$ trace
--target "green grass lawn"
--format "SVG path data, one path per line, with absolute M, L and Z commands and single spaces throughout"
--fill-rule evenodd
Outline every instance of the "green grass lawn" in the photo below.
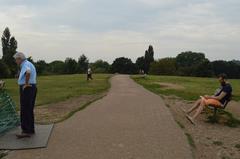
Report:
M 212 95 L 219 86 L 218 80 L 214 78 L 207 78 L 189 77 L 169 76 L 151 76 L 151 75 L 144 78 L 141 76 L 136 75 L 131 77 L 138 83 L 142 85 L 147 89 L 157 94 L 170 95 L 175 95 L 182 98 L 186 100 L 193 100 L 197 99 L 201 95 Z M 234 95 L 233 99 L 239 101 L 240 99 L 240 80 L 236 80 L 234 79 L 228 81 L 232 84 L 233 90 L 233 95 Z M 171 83 L 180 85 L 184 87 L 185 88 L 181 90 L 173 89 L 162 89 L 160 85 L 158 83 L 160 82 L 167 83 Z
M 110 85 L 108 81 L 111 75 L 105 74 L 97 74 L 93 75 L 94 80 L 92 81 L 87 81 L 86 79 L 86 75 L 83 75 L 78 74 L 74 75 L 64 75 L 48 76 L 44 76 L 38 77 L 38 92 L 37 101 L 36 105 L 40 105 L 57 102 L 62 101 L 63 101 L 72 97 L 74 97 L 82 95 L 90 95 L 100 93 L 108 89 Z M 17 84 L 17 80 L 15 79 L 5 79 L 7 92 L 12 96 L 12 97 L 18 106 L 19 104 L 19 88 Z

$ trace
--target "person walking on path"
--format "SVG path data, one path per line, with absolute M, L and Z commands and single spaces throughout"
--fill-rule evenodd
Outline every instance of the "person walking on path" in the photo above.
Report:
M 87 73 L 87 80 L 91 80 L 89 79 L 93 80 L 92 76 L 92 72 L 91 68 L 88 68 Z
M 18 139 L 19 138 L 23 138 L 30 137 L 34 134 L 35 134 L 34 121 L 34 107 L 37 93 L 36 80 L 37 75 L 35 67 L 32 63 L 27 60 L 25 55 L 21 52 L 17 52 L 14 56 L 15 59 L 18 66 L 20 66 L 20 72 L 18 80 L 18 84 L 20 89 L 20 111 L 21 125 L 22 133 L 16 135 Z

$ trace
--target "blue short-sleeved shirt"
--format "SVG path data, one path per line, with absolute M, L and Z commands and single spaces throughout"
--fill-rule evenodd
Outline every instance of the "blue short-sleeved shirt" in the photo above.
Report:
M 26 81 L 26 78 L 25 73 L 28 72 L 30 73 L 30 78 L 28 83 L 31 84 L 36 84 L 36 79 L 37 75 L 35 67 L 32 63 L 27 60 L 23 61 L 20 67 L 21 68 L 18 80 L 18 84 L 21 85 L 27 84 L 26 83 L 25 79 Z
M 218 96 L 223 92 L 227 93 L 226 94 L 220 101 L 223 105 L 226 101 L 229 101 L 232 95 L 232 88 L 230 84 L 228 83 L 227 83 L 221 87 L 218 92 L 217 94 L 216 92 L 216 96 Z

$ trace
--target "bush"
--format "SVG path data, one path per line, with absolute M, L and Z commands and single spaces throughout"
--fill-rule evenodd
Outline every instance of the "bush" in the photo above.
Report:
M 110 69 L 110 66 L 108 62 L 102 60 L 99 60 L 95 61 L 95 62 L 91 64 L 91 67 L 94 73 L 108 73 Z
M 125 58 L 126 57 L 122 57 L 115 59 L 115 60 L 112 65 L 111 68 L 111 72 L 114 73 L 129 74 L 133 74 L 137 73 L 137 69 L 135 65 L 135 64 L 132 63 L 131 59 Z
M 10 77 L 11 73 L 10 70 L 6 64 L 1 60 L 0 61 L 0 78 L 3 78 Z
M 165 58 L 161 59 L 152 63 L 151 62 L 150 68 L 149 74 L 150 72 L 150 74 L 159 75 L 176 75 L 176 59 L 174 58 Z

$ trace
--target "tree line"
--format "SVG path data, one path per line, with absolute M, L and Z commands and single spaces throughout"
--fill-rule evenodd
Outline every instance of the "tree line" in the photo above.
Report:
M 93 71 L 95 73 L 111 73 L 132 74 L 143 73 L 157 75 L 166 75 L 187 76 L 208 77 L 212 77 L 217 75 L 221 73 L 225 73 L 231 78 L 240 78 L 240 61 L 235 60 L 229 61 L 219 60 L 215 61 L 211 61 L 206 58 L 204 53 L 193 52 L 189 51 L 180 53 L 175 57 L 170 57 L 154 60 L 154 49 L 152 45 L 150 45 L 143 56 L 137 58 L 137 59 L 134 63 L 131 59 L 124 57 L 120 57 L 115 59 L 111 65 L 106 61 L 100 60 L 90 63 L 88 58 L 83 54 L 76 60 L 72 58 L 68 57 L 63 61 L 58 60 L 48 63 L 43 60 L 34 61 L 30 56 L 28 60 L 35 64 L 37 71 L 39 75 L 67 74 L 86 73 L 89 66 Z M 14 77 L 18 74 L 18 69 L 14 61 L 13 56 L 16 52 L 17 48 L 17 40 L 11 34 L 9 28 L 6 28 L 4 31 L 1 39 L 2 43 L 2 49 L 3 55 L 0 61 L 0 78 Z
M 41 75 L 66 74 L 86 73 L 88 68 L 89 67 L 90 67 L 97 73 L 109 73 L 110 69 L 110 65 L 105 61 L 101 60 L 97 60 L 97 61 L 93 63 L 89 63 L 89 61 L 87 57 L 83 54 L 76 60 L 74 59 L 69 57 L 67 58 L 63 61 L 59 60 L 53 61 L 49 63 L 43 60 L 33 61 L 32 57 L 28 57 L 28 60 L 32 62 L 35 66 L 38 74 Z M 9 28 L 5 28 L 1 39 L 2 45 L 2 51 L 3 55 L 1 59 L 0 60 L 0 78 L 11 78 L 15 76 L 17 76 L 19 68 L 17 66 L 13 57 L 13 56 L 17 51 L 17 41 L 14 36 L 11 35 Z
M 49 63 L 43 60 L 34 61 L 31 56 L 27 59 L 34 64 L 39 75 L 67 74 L 86 73 L 89 66 L 93 71 L 95 73 L 117 73 L 132 74 L 136 74 L 140 68 L 141 69 L 149 71 L 150 63 L 154 61 L 153 58 L 153 47 L 149 45 L 149 49 L 146 52 L 144 57 L 141 57 L 137 64 L 133 63 L 131 59 L 123 57 L 116 58 L 112 64 L 110 64 L 106 61 L 101 60 L 101 59 L 94 62 L 90 63 L 87 57 L 83 54 L 76 60 L 72 58 L 68 57 L 63 61 L 59 60 L 53 61 Z M 9 28 L 6 28 L 3 33 L 1 40 L 2 40 L 2 49 L 3 55 L 1 60 L 0 58 L 0 78 L 9 78 L 13 77 L 17 75 L 19 69 L 15 63 L 13 56 L 16 52 L 17 48 L 17 42 L 15 38 L 11 34 Z
M 164 58 L 157 60 L 152 63 L 151 62 L 150 70 L 150 74 L 159 75 L 168 75 L 185 76 L 206 77 L 214 77 L 220 74 L 221 73 L 225 73 L 227 74 L 229 78 L 236 78 L 236 79 L 240 78 L 240 61 L 235 60 L 229 61 L 220 60 L 210 61 L 205 56 L 205 55 L 206 54 L 188 51 L 187 52 L 183 52 L 177 55 L 176 57 L 172 58 Z

